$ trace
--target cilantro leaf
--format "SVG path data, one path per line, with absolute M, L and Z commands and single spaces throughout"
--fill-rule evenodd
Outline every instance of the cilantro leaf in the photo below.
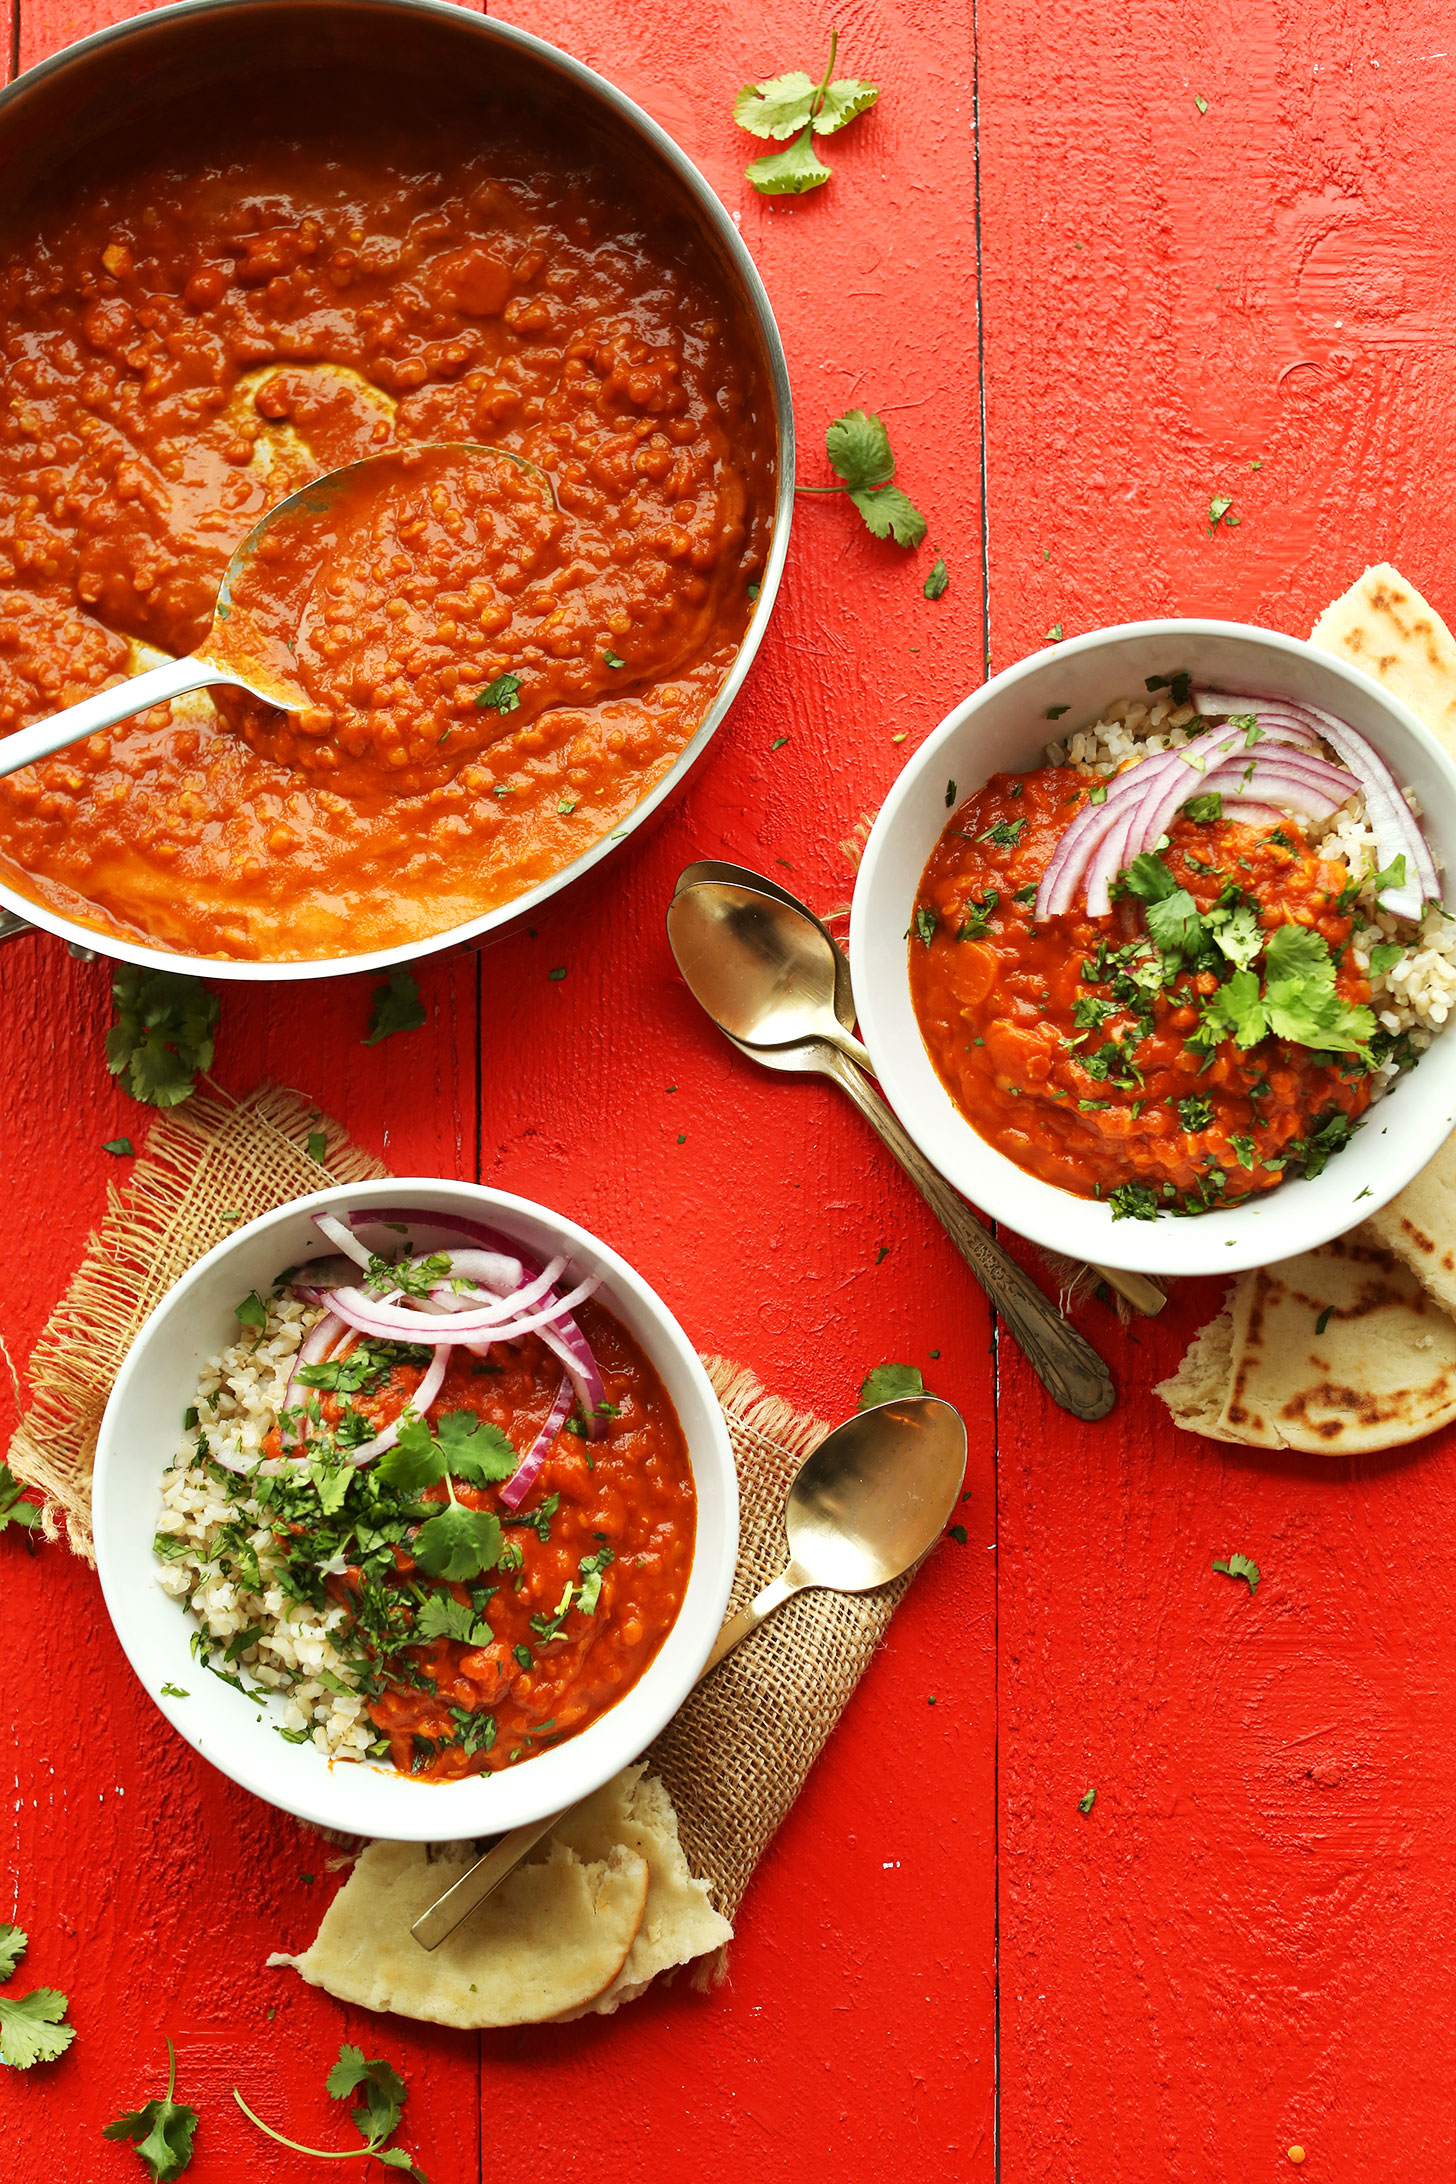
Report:
M 1226 1560 L 1215 1559 L 1211 1566 L 1215 1572 L 1246 1580 L 1251 1596 L 1255 1593 L 1261 1574 L 1257 1565 L 1241 1553 L 1231 1553 Z
M 1206 915 L 1205 924 L 1217 949 L 1229 961 L 1241 968 L 1250 966 L 1263 948 L 1265 936 L 1256 911 L 1248 902 L 1235 907 L 1217 906 Z
M 493 709 L 502 717 L 519 708 L 521 678 L 512 672 L 504 672 L 477 692 L 474 702 L 478 709 Z
M 1147 903 L 1146 914 L 1149 936 L 1158 947 L 1166 952 L 1191 957 L 1199 952 L 1203 939 L 1203 922 L 1193 897 L 1180 887 L 1171 892 Z
M 235 1307 L 235 1315 L 241 1324 L 262 1329 L 266 1326 L 267 1309 L 257 1291 L 252 1291 Z
M 425 1421 L 411 1412 L 402 1419 L 394 1446 L 381 1454 L 374 1468 L 375 1478 L 405 1494 L 416 1494 L 445 1476 L 445 1464 Z
M 423 1602 L 415 1621 L 413 1637 L 420 1642 L 446 1637 L 471 1646 L 485 1646 L 491 1644 L 494 1634 L 489 1624 L 477 1616 L 472 1606 L 443 1593 L 433 1593 Z
M 875 103 L 879 95 L 877 87 L 862 79 L 843 78 L 832 81 L 825 90 L 821 104 L 813 119 L 814 133 L 820 136 L 835 133 Z
M 1372 887 L 1377 898 L 1385 891 L 1399 889 L 1406 885 L 1407 865 L 1405 854 L 1399 853 L 1388 867 L 1374 873 L 1369 883 Z
M 500 1427 L 482 1420 L 471 1411 L 446 1413 L 437 1424 L 437 1442 L 445 1466 L 451 1473 L 477 1485 L 501 1482 L 510 1478 L 520 1466 L 521 1457 Z
M 1372 977 L 1382 976 L 1394 967 L 1407 952 L 1404 944 L 1399 942 L 1375 944 L 1369 951 L 1369 970 Z
M 923 589 L 924 596 L 931 601 L 939 600 L 948 589 L 949 579 L 947 568 L 943 557 L 938 557 L 925 582 Z
M 362 1043 L 373 1046 L 395 1033 L 422 1027 L 426 1021 L 426 1012 L 420 998 L 416 980 L 407 969 L 394 969 L 389 976 L 388 983 L 373 989 L 373 1002 L 368 1031 Z
M 371 2146 L 388 2138 L 399 2125 L 407 2092 L 403 2079 L 381 2058 L 366 2062 L 361 2050 L 345 2043 L 341 2048 L 339 2058 L 326 2080 L 326 2091 L 332 2099 L 345 2100 L 358 2090 L 362 2096 L 362 2105 L 350 2113 L 361 2135 Z
M 804 72 L 795 70 L 761 83 L 749 83 L 740 90 L 734 102 L 733 119 L 738 126 L 751 134 L 764 139 L 783 140 L 800 132 L 810 120 L 817 92 L 816 82 Z
M 888 485 L 878 489 L 853 489 L 849 496 L 873 535 L 881 539 L 891 539 L 902 548 L 911 549 L 919 545 L 928 530 L 928 521 L 899 486 Z
M 875 488 L 887 484 L 894 475 L 895 464 L 887 429 L 879 416 L 857 408 L 847 412 L 832 422 L 826 431 L 826 447 L 831 466 L 852 491 Z
M 308 1134 L 306 1142 L 306 1150 L 309 1157 L 319 1165 L 324 1165 L 327 1151 L 327 1137 L 325 1132 L 317 1131 Z
M 102 1149 L 119 1158 L 134 1157 L 134 1146 L 130 1136 L 122 1136 L 103 1142 Z
M 1268 938 L 1266 953 L 1266 971 L 1270 979 L 1328 975 L 1333 978 L 1333 965 L 1328 947 L 1320 935 L 1297 923 L 1286 923 L 1277 928 Z
M 1182 808 L 1185 814 L 1196 823 L 1208 823 L 1221 819 L 1223 802 L 1221 793 L 1211 791 L 1190 799 Z
M 1362 1051 L 1377 1029 L 1376 1020 L 1370 1009 L 1344 1001 L 1335 990 L 1335 963 L 1327 942 L 1312 930 L 1293 923 L 1281 926 L 1270 936 L 1266 950 L 1266 983 L 1265 1002 L 1270 1028 L 1279 1036 L 1321 1051 Z
M 171 1107 L 191 1097 L 196 1073 L 211 1066 L 214 1052 L 214 1031 L 219 1015 L 219 1003 L 198 978 L 121 964 L 113 974 L 112 991 L 118 1015 L 106 1038 L 106 1051 L 109 1073 L 121 1079 L 133 1099 L 161 1107 Z
M 138 2111 L 126 2113 L 102 2128 L 102 2135 L 109 2140 L 134 2141 L 135 2149 L 156 2184 L 170 2184 L 189 2167 L 193 2154 L 193 2138 L 199 2112 L 173 2101 L 176 2065 L 175 2048 L 168 2038 L 169 2072 L 166 2096 L 150 2100 Z
M 413 1544 L 415 1561 L 426 1574 L 459 1582 L 477 1576 L 497 1562 L 504 1541 L 500 1524 L 493 1514 L 475 1511 L 453 1503 L 423 1524 Z
M 23 1958 L 28 1944 L 28 1937 L 25 1931 L 13 1925 L 3 1924 L 0 1928 L 0 1981 L 10 1978 Z
M 1155 853 L 1145 852 L 1134 859 L 1121 875 L 1121 884 L 1128 893 L 1147 903 L 1163 900 L 1180 891 L 1178 883 L 1170 870 Z
M 67 2049 L 74 2037 L 74 2028 L 64 2022 L 67 1998 L 61 1991 L 41 1987 L 17 1998 L 0 1996 L 0 2064 L 24 2070 L 38 2063 L 54 2061 Z
M 6 1463 L 0 1461 L 0 1531 L 4 1531 L 12 1523 L 27 1531 L 40 1523 L 42 1513 L 41 1506 L 24 1498 L 22 1483 L 17 1480 Z
M 833 420 L 826 432 L 826 448 L 830 464 L 849 490 L 849 496 L 874 536 L 889 539 L 908 549 L 918 545 L 927 533 L 927 520 L 900 489 L 890 483 L 896 468 L 886 426 L 877 415 L 856 408 Z
M 761 195 L 800 194 L 823 185 L 831 178 L 831 170 L 818 159 L 812 147 L 812 133 L 808 128 L 784 150 L 755 160 L 745 170 L 745 176 Z
M 925 1392 L 923 1378 L 918 1369 L 904 1364 L 890 1363 L 880 1365 L 869 1372 L 860 1387 L 856 1409 L 861 1411 L 885 1402 L 921 1395 Z
M 1202 1012 L 1202 1022 L 1220 1039 L 1231 1036 L 1243 1049 L 1254 1045 L 1267 1034 L 1269 1023 L 1256 974 L 1248 968 L 1238 968 L 1228 981 L 1210 996 Z

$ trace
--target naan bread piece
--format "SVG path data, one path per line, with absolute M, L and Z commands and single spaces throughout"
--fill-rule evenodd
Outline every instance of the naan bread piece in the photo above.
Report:
M 1426 1293 L 1407 1267 L 1364 1226 L 1320 1249 L 1239 1276 L 1222 1316 L 1196 1340 L 1177 1375 L 1157 1390 L 1179 1421 L 1211 1438 L 1333 1455 L 1381 1450 L 1421 1438 L 1456 1417 L 1456 1324 Z
M 472 1863 L 476 1852 L 469 1843 L 442 1847 L 374 1841 L 362 1852 L 347 1882 L 327 1910 L 314 1942 L 300 1956 L 274 1955 L 267 1962 L 292 1965 L 304 1979 L 348 2003 L 468 2030 L 537 2022 L 588 2006 L 618 1979 L 643 1921 L 649 1882 L 648 1860 L 620 1842 L 605 1857 L 585 1863 L 565 1843 L 553 1839 L 545 1859 L 521 1865 L 470 1918 L 434 1951 L 426 1951 L 411 1937 L 410 1926 Z
M 1326 611 L 1312 631 L 1311 642 L 1362 670 L 1385 685 L 1419 717 L 1452 756 L 1456 756 L 1456 642 L 1439 615 L 1390 564 L 1372 566 L 1347 592 Z
M 1451 1314 L 1456 1315 L 1456 1136 L 1452 1136 L 1445 1143 L 1405 1189 L 1366 1222 L 1369 1230 L 1413 1271 L 1428 1292 Z
M 564 2020 L 591 2011 L 607 2015 L 642 1993 L 654 1978 L 724 1945 L 734 1936 L 732 1927 L 711 1904 L 707 1884 L 693 1878 L 679 1840 L 676 1814 L 665 1785 L 639 1762 L 622 1772 L 562 1822 L 554 1833 L 587 1862 L 604 1856 L 610 1844 L 625 1843 L 648 1863 L 650 1878 L 646 1911 L 631 1950 L 614 1984 L 594 2000 L 559 2013 Z

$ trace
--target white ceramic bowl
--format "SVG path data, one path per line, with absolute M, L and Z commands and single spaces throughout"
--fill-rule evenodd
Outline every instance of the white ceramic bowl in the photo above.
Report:
M 1319 704 L 1366 737 L 1422 802 L 1424 830 L 1448 873 L 1456 867 L 1456 767 L 1415 716 L 1372 679 L 1308 644 L 1273 631 L 1215 621 L 1169 620 L 1124 625 L 1066 641 L 998 675 L 954 710 L 907 763 L 879 813 L 864 854 L 854 894 L 849 951 L 861 1029 L 885 1092 L 924 1154 L 971 1202 L 1024 1236 L 1076 1259 L 1163 1274 L 1221 1273 L 1266 1264 L 1329 1241 L 1384 1204 L 1410 1180 L 1456 1125 L 1456 1023 L 1436 1039 L 1426 1054 L 1373 1109 L 1346 1149 L 1315 1179 L 1292 1179 L 1235 1208 L 1190 1218 L 1113 1219 L 1107 1207 L 1035 1179 L 992 1147 L 960 1114 L 933 1068 L 910 1002 L 907 932 L 923 870 L 946 824 L 949 782 L 959 803 L 999 770 L 1026 770 L 1044 761 L 1045 743 L 1093 720 L 1105 704 L 1143 691 L 1145 677 L 1188 669 L 1199 684 Z M 1053 726 L 1045 716 L 1054 705 L 1069 709 Z
M 528 1200 L 465 1182 L 393 1178 L 315 1193 L 249 1224 L 209 1252 L 169 1293 L 143 1327 L 116 1381 L 99 1436 L 93 1494 L 98 1563 L 107 1609 L 131 1665 L 172 1726 L 224 1773 L 262 1798 L 310 1822 L 367 1837 L 425 1841 L 472 1838 L 536 1819 L 593 1791 L 642 1752 L 676 1712 L 703 1668 L 723 1621 L 736 1562 L 739 1523 L 736 1473 L 724 1419 L 693 1346 L 659 1298 L 623 1260 L 586 1230 Z M 331 1763 L 312 1745 L 292 1745 L 275 1732 L 276 1702 L 252 1704 L 193 1660 L 188 1646 L 195 1620 L 159 1586 L 152 1542 L 161 1508 L 161 1477 L 181 1437 L 182 1414 L 194 1401 L 201 1362 L 236 1337 L 235 1304 L 253 1288 L 265 1292 L 282 1268 L 318 1252 L 314 1210 L 373 1205 L 456 1211 L 504 1230 L 539 1260 L 565 1250 L 575 1266 L 604 1276 L 600 1296 L 654 1364 L 682 1422 L 699 1505 L 695 1554 L 681 1614 L 646 1672 L 616 1705 L 573 1738 L 507 1770 L 445 1785 L 411 1780 L 380 1764 Z M 424 1249 L 449 1239 L 447 1221 L 439 1232 L 415 1223 L 411 1237 Z M 167 1682 L 188 1691 L 185 1700 L 162 1695 Z

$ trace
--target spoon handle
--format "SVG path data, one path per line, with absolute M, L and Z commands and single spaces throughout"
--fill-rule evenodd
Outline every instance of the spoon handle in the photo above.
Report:
M 574 1804 L 507 1832 L 412 1924 L 411 1934 L 424 1949 L 433 1950 L 506 1879 L 539 1840 L 551 1832 L 575 1808 Z M 728 1653 L 792 1596 L 805 1589 L 809 1581 L 792 1563 L 779 1577 L 761 1590 L 743 1611 L 725 1625 L 697 1682 L 702 1683 Z
M 0 740 L 0 778 L 151 707 L 207 685 L 234 681 L 233 677 L 204 660 L 192 657 L 168 662 L 93 695 L 51 717 Z
M 822 1070 L 850 1096 L 920 1191 L 1017 1340 L 1032 1367 L 1060 1407 L 1090 1422 L 1106 1415 L 1115 1402 L 1115 1387 L 1105 1362 L 1013 1260 L 927 1160 L 862 1073 L 827 1041 L 818 1042 Z

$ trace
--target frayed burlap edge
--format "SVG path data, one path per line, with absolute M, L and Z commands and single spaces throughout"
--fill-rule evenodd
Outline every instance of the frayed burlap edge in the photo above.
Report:
M 40 1337 L 27 1371 L 32 1398 L 9 1445 L 8 1460 L 17 1478 L 44 1494 L 43 1534 L 55 1541 L 63 1530 L 74 1552 L 95 1565 L 90 1518 L 90 1480 L 100 1423 L 113 1381 L 141 1326 L 169 1289 L 205 1252 L 242 1224 L 293 1198 L 332 1184 L 372 1180 L 388 1172 L 300 1093 L 266 1083 L 240 1102 L 213 1086 L 152 1123 L 143 1153 L 124 1189 L 110 1188 L 106 1216 L 89 1240 L 81 1266 Z M 325 1141 L 322 1161 L 308 1153 L 307 1138 L 322 1132 Z

